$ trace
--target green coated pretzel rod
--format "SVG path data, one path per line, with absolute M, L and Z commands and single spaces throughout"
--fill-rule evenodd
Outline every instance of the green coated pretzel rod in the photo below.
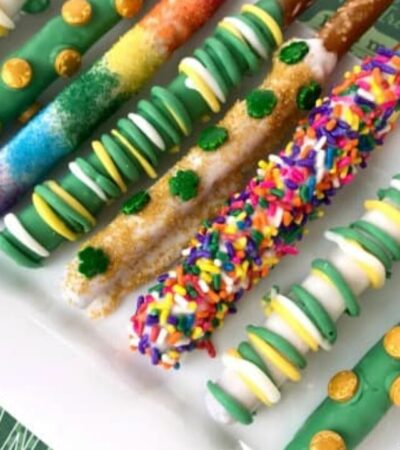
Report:
M 331 380 L 328 386 L 328 396 L 323 402 L 312 414 L 290 443 L 286 446 L 285 450 L 351 450 L 357 447 L 360 443 L 385 415 L 392 405 L 400 406 L 400 326 L 395 326 L 365 355 L 352 371 L 342 371 L 335 375 Z
M 80 68 L 82 56 L 97 40 L 119 22 L 120 18 L 131 18 L 140 11 L 142 4 L 142 0 L 68 0 L 63 3 L 59 15 L 53 18 L 33 36 L 26 41 L 23 46 L 11 54 L 6 56 L 0 63 L 0 128 L 19 116 L 21 123 L 27 122 L 39 109 L 36 101 L 39 96 L 58 76 L 65 77 L 70 77 Z

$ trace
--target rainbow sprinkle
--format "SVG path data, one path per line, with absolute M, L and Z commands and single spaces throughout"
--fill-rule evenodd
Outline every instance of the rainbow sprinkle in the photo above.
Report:
M 132 319 L 131 348 L 149 356 L 153 364 L 168 368 L 178 368 L 181 354 L 196 349 L 207 349 L 212 357 L 216 353 L 210 340 L 212 332 L 221 326 L 227 314 L 235 312 L 237 303 L 243 295 L 268 274 L 283 256 L 297 254 L 296 244 L 302 237 L 306 224 L 320 215 L 320 206 L 327 204 L 340 188 L 352 182 L 359 168 L 365 168 L 372 150 L 381 144 L 394 127 L 400 104 L 400 53 L 381 48 L 374 57 L 367 58 L 351 72 L 345 74 L 343 83 L 335 87 L 328 98 L 319 101 L 307 120 L 300 123 L 294 134 L 293 139 L 279 155 L 270 155 L 269 162 L 261 161 L 256 175 L 243 191 L 232 196 L 214 219 L 206 222 L 182 253 L 184 259 L 176 268 L 158 278 L 158 284 L 151 288 L 148 295 L 139 297 L 136 312 Z

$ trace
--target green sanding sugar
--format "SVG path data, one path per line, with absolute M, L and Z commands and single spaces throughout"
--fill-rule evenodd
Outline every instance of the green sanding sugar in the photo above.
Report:
M 313 81 L 309 85 L 301 87 L 298 92 L 297 97 L 297 105 L 300 110 L 310 111 L 315 105 L 322 92 L 321 86 L 317 82 Z
M 207 128 L 201 133 L 198 143 L 199 147 L 205 151 L 215 151 L 225 143 L 228 139 L 228 132 L 225 128 L 216 126 L 211 127 Z
M 304 41 L 294 41 L 283 47 L 279 54 L 279 59 L 283 62 L 289 65 L 293 65 L 303 60 L 308 53 L 309 52 L 309 48 L 308 44 Z
M 198 175 L 194 171 L 190 170 L 182 171 L 184 170 L 179 170 L 174 176 L 170 178 L 169 183 L 170 192 L 174 196 L 178 196 L 184 201 L 188 201 L 197 196 L 200 179 Z
M 109 265 L 109 257 L 105 254 L 103 250 L 99 248 L 87 247 L 78 253 L 79 263 L 79 272 L 87 278 L 89 279 L 94 277 L 100 274 L 105 273 Z
M 275 94 L 272 90 L 258 89 L 254 89 L 246 98 L 247 112 L 249 116 L 253 118 L 260 119 L 270 115 L 274 110 L 277 104 L 277 98 Z
M 123 204 L 121 211 L 126 215 L 136 214 L 143 210 L 147 205 L 150 202 L 151 198 L 147 191 L 140 191 L 134 195 L 128 200 Z

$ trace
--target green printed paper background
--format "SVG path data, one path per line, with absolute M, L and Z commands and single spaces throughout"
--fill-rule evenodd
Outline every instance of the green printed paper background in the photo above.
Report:
M 391 8 L 383 15 L 374 28 L 369 31 L 353 48 L 353 53 L 360 58 L 366 55 L 373 54 L 378 46 L 384 46 L 392 48 L 400 43 L 400 0 L 395 0 Z M 27 430 L 6 412 L 0 408 L 0 450 L 51 450 L 45 444 Z M 319 0 L 300 18 L 304 23 L 314 29 L 319 29 L 323 24 L 337 9 L 344 2 L 341 0 Z

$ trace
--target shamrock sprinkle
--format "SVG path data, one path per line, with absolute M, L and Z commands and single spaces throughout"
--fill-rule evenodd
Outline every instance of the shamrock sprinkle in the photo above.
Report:
M 190 170 L 179 170 L 174 176 L 170 178 L 169 183 L 170 192 L 174 196 L 178 196 L 184 201 L 188 201 L 197 196 L 199 183 L 200 181 L 199 177 L 194 171 Z
M 247 111 L 250 117 L 260 119 L 270 115 L 273 111 L 277 104 L 277 99 L 275 93 L 271 90 L 259 89 L 255 89 L 248 95 L 246 99 Z
M 103 250 L 99 248 L 87 247 L 78 253 L 79 263 L 79 272 L 89 279 L 94 277 L 105 272 L 109 265 L 109 257 L 105 254 Z
M 136 214 L 143 210 L 147 205 L 150 202 L 151 198 L 147 191 L 140 191 L 134 195 L 124 203 L 121 209 L 122 213 L 126 215 Z
M 227 141 L 228 137 L 228 132 L 225 128 L 216 126 L 211 127 L 207 128 L 201 133 L 198 143 L 199 147 L 205 151 L 215 151 L 220 147 Z
M 304 41 L 293 41 L 287 45 L 282 48 L 279 55 L 279 59 L 283 62 L 289 65 L 293 65 L 303 60 L 308 53 L 309 52 L 309 48 L 308 44 Z

